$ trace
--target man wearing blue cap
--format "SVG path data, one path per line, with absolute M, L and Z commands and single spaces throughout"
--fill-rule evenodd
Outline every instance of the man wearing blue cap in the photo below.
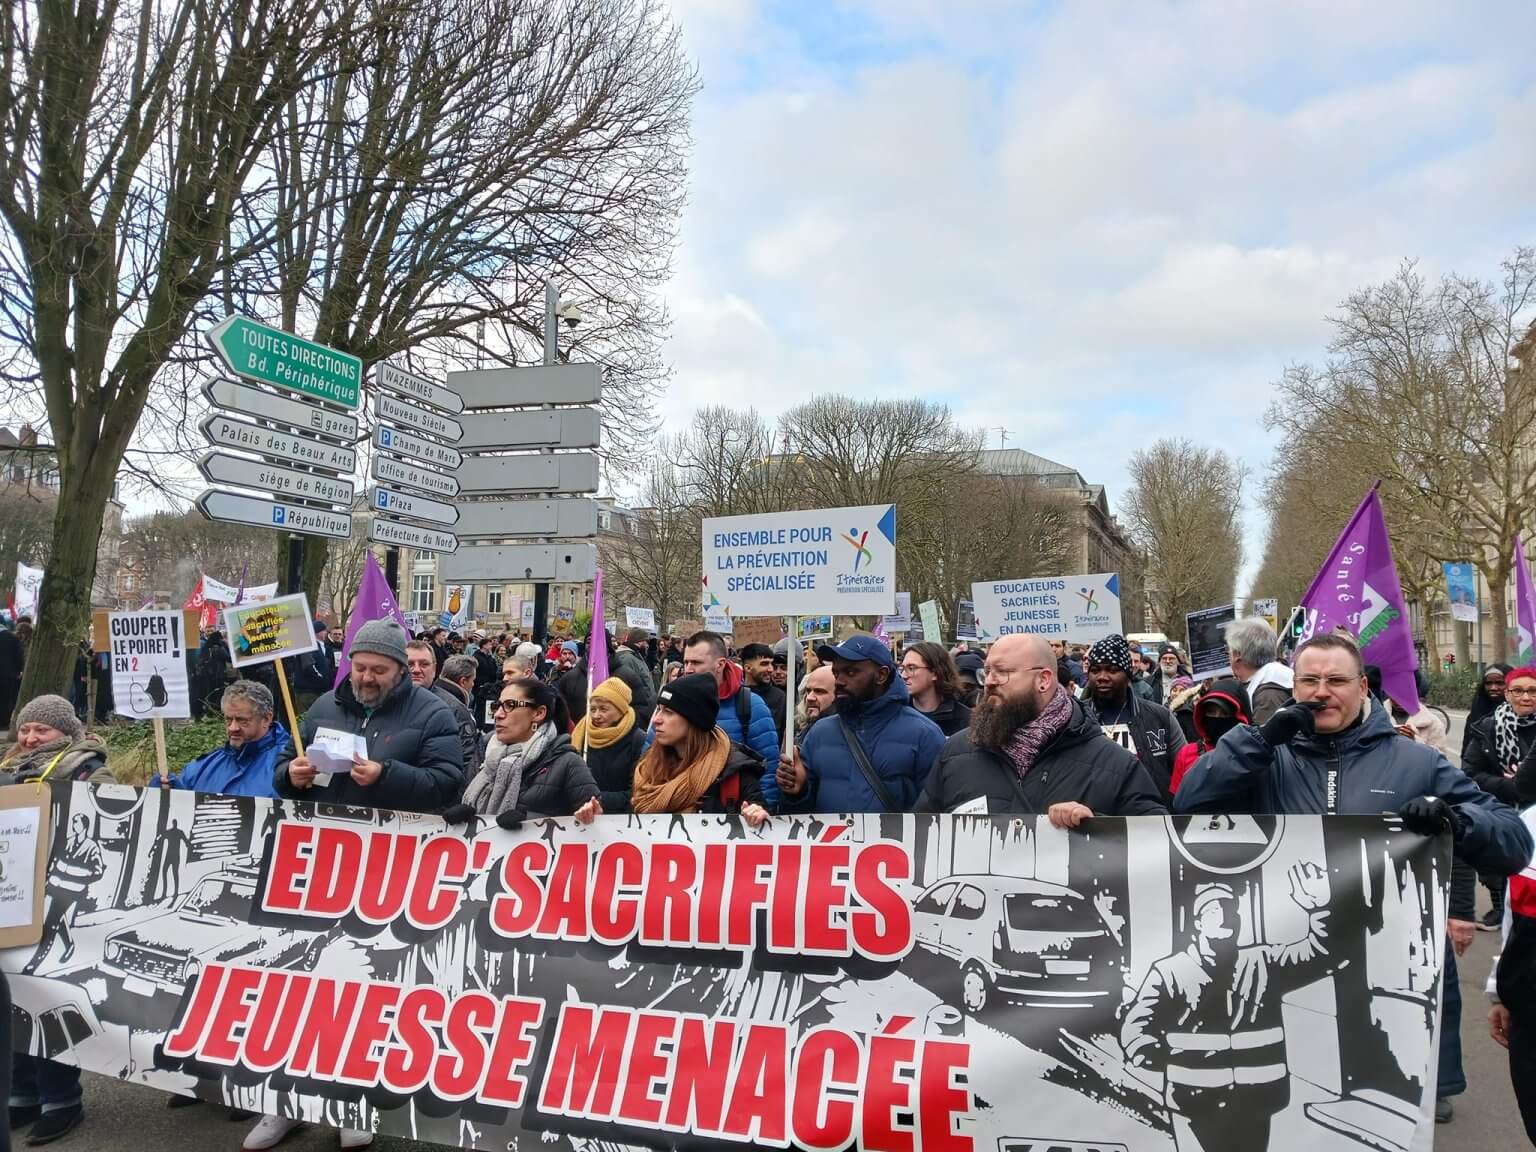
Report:
M 873 636 L 856 634 L 838 646 L 822 645 L 817 650 L 818 659 L 831 665 L 835 683 L 836 713 L 825 722 L 812 726 L 792 758 L 781 758 L 778 780 L 783 798 L 782 811 L 855 812 L 910 812 L 945 741 L 940 728 L 913 707 L 889 647 Z

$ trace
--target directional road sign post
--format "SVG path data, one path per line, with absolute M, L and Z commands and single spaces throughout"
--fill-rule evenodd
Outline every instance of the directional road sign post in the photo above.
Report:
M 381 486 L 375 486 L 370 493 L 370 503 L 376 514 L 386 513 L 448 526 L 455 525 L 459 518 L 459 509 L 454 505 L 407 493 L 397 491 Z
M 379 386 L 444 411 L 456 414 L 464 411 L 464 402 L 457 393 L 432 381 L 383 363 L 375 367 L 375 381 Z
M 335 504 L 350 507 L 356 493 L 352 481 L 314 472 L 299 471 L 262 461 L 217 452 L 204 455 L 197 466 L 208 482 L 269 491 L 278 496 Z
M 459 520 L 455 530 L 461 539 L 475 537 L 498 538 L 534 537 L 558 539 L 580 539 L 596 536 L 598 524 L 596 502 L 589 498 L 525 499 L 464 502 L 459 507 Z
M 499 495 L 505 493 L 560 493 L 583 494 L 597 491 L 599 475 L 597 456 L 589 453 L 564 453 L 469 457 L 455 472 L 463 492 L 469 494 Z
M 278 460 L 303 464 L 339 473 L 352 473 L 355 469 L 357 454 L 350 448 L 264 427 L 216 414 L 204 419 L 200 426 L 210 444 L 244 450 Z
M 362 362 L 358 357 L 307 340 L 243 316 L 228 317 L 206 333 L 208 342 L 232 373 L 351 409 L 359 408 L 363 377 Z
M 432 495 L 452 499 L 460 493 L 460 484 L 454 476 L 404 462 L 380 453 L 373 456 L 371 466 L 371 474 L 373 478 L 396 486 L 417 489 Z
M 398 399 L 387 392 L 374 393 L 375 406 L 378 416 L 408 430 L 425 433 L 449 442 L 457 442 L 463 435 L 463 426 L 455 419 Z
M 204 384 L 202 391 L 212 405 L 220 408 L 274 422 L 313 433 L 349 441 L 356 439 L 358 430 L 357 417 L 232 381 L 220 379 Z
M 370 523 L 370 539 L 374 542 L 397 547 L 408 547 L 420 551 L 451 553 L 458 548 L 458 538 L 451 533 L 431 528 L 375 517 Z
M 374 442 L 376 447 L 403 457 L 444 468 L 458 468 L 463 459 L 462 454 L 453 448 L 386 424 L 380 424 L 375 427 Z
M 351 536 L 351 518 L 349 514 L 218 490 L 207 490 L 196 501 L 198 508 L 210 520 L 269 528 L 306 535 L 317 535 L 345 539 Z

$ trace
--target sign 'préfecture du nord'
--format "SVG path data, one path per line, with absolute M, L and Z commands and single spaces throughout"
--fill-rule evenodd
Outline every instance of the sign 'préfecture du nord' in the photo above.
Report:
M 719 598 L 721 610 L 732 616 L 769 616 L 889 614 L 895 610 L 895 506 L 884 505 L 714 518 L 703 520 L 703 568 L 710 591 Z
M 243 316 L 230 316 L 206 333 L 208 342 L 232 373 L 351 409 L 359 408 L 363 374 L 362 361 L 356 356 L 310 341 Z

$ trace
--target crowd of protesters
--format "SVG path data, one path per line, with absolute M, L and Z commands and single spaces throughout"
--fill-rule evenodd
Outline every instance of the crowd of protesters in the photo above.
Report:
M 790 640 L 732 649 L 728 639 L 709 630 L 662 641 L 637 628 L 618 638 L 600 629 L 610 674 L 594 683 L 586 644 L 570 639 L 540 646 L 507 634 L 428 632 L 414 638 L 390 618 L 361 625 L 343 655 L 341 633 L 316 620 L 317 652 L 265 676 L 234 675 L 221 636 L 205 636 L 193 665 L 204 706 L 221 712 L 227 742 L 155 785 L 231 795 L 302 797 L 517 827 L 530 817 L 567 816 L 585 822 L 621 813 L 732 813 L 754 828 L 778 814 L 809 812 L 959 812 L 1042 816 L 1067 830 L 1095 817 L 1196 813 L 1377 813 L 1392 808 L 1411 831 L 1450 834 L 1458 861 L 1446 958 L 1449 973 L 1471 934 L 1475 874 L 1497 900 L 1483 927 L 1505 926 L 1507 941 L 1490 1026 L 1517 1066 L 1536 1072 L 1536 983 L 1536 896 L 1503 895 L 1532 859 L 1532 832 L 1516 811 L 1536 798 L 1536 669 L 1490 665 L 1474 700 L 1459 769 L 1442 752 L 1443 738 L 1383 697 L 1352 638 L 1315 636 L 1282 661 L 1274 632 L 1263 619 L 1238 620 L 1227 629 L 1230 675 L 1197 683 L 1175 644 L 1145 650 L 1115 634 L 1082 649 L 1028 634 L 1004 637 L 987 647 L 895 642 L 861 633 L 795 650 L 790 682 Z M 14 741 L 0 768 L 13 780 L 109 778 L 105 745 L 85 731 L 76 702 L 42 695 L 15 710 Z M 79 1071 L 44 1059 L 15 1056 L 10 1118 L 40 1144 L 65 1136 L 81 1119 Z M 302 752 L 323 728 L 364 738 L 350 772 L 324 775 Z M 48 924 L 31 967 L 72 952 L 69 899 L 51 899 Z M 245 1150 L 271 1149 L 301 1124 L 291 1117 L 264 1116 L 244 1139 Z M 1450 1119 L 1450 1097 L 1464 1088 L 1458 1049 L 1443 1050 L 1437 1119 Z M 276 710 L 275 674 L 289 675 L 303 707 L 298 734 L 288 732 Z M 101 874 L 84 847 L 70 866 L 81 896 Z M 372 1133 L 341 1130 L 341 1148 L 367 1147 Z M 1338 785 L 1326 795 L 1317 783 L 1331 770 Z

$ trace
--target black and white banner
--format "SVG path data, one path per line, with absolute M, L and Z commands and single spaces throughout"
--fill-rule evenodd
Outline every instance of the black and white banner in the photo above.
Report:
M 1071 835 L 1034 818 L 917 815 L 779 818 L 755 832 L 733 817 L 603 817 L 593 824 L 535 820 L 516 832 L 372 810 L 77 784 L 58 787 L 43 941 L 0 955 L 13 984 L 16 1048 L 157 1087 L 267 1113 L 477 1148 L 784 1147 L 919 1152 L 1428 1149 L 1447 870 L 1444 848 L 1405 831 L 1394 818 L 1175 817 L 1092 821 Z

